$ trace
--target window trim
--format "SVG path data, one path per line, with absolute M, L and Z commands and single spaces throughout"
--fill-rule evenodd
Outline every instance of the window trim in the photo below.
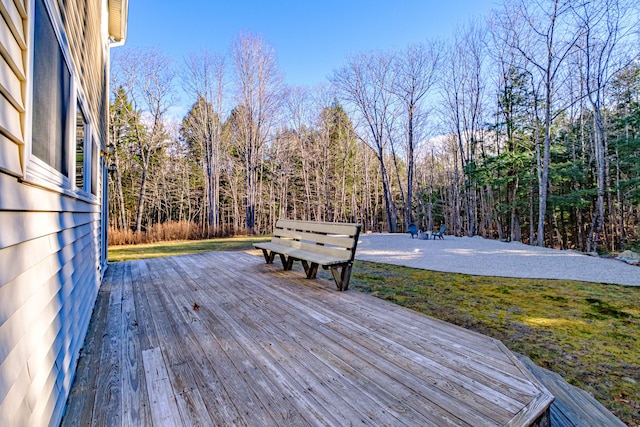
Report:
M 33 130 L 34 74 L 35 50 L 35 4 L 35 0 L 31 0 L 27 2 L 29 9 L 27 27 L 29 37 L 27 49 L 26 62 L 27 79 L 26 90 L 26 112 L 24 117 L 25 141 L 23 152 L 24 173 L 22 178 L 24 182 L 94 204 L 100 204 L 99 195 L 92 195 L 90 184 L 87 192 L 87 171 L 90 180 L 92 169 L 99 166 L 91 164 L 91 152 L 95 141 L 100 141 L 96 136 L 91 115 L 87 114 L 88 108 L 82 88 L 79 83 L 79 77 L 62 21 L 61 12 L 56 5 L 55 0 L 41 0 L 44 4 L 49 19 L 52 25 L 64 62 L 70 73 L 69 109 L 65 125 L 67 129 L 66 151 L 68 176 L 66 176 L 33 154 Z M 85 178 L 84 189 L 77 188 L 75 184 L 75 124 L 78 105 L 81 105 L 87 124 L 85 132 Z
M 73 181 L 72 179 L 74 189 L 78 192 L 85 195 L 91 194 L 90 187 L 90 183 L 88 186 L 88 178 L 90 181 L 90 176 L 92 168 L 92 162 L 91 160 L 93 139 L 91 123 L 84 107 L 84 103 L 77 96 L 74 112 L 74 118 L 77 118 L 78 113 L 81 112 L 85 121 L 84 124 L 83 157 L 83 186 L 78 188 L 77 184 L 76 175 L 77 169 L 75 168 L 77 160 L 74 155 Z M 77 129 L 77 123 L 74 119 L 74 129 Z M 77 144 L 77 139 L 74 138 L 74 148 Z
M 94 127 L 91 127 L 92 132 L 91 133 L 90 143 L 91 143 L 90 157 L 91 167 L 89 171 L 90 179 L 88 193 L 94 198 L 100 200 L 102 188 L 102 157 L 100 150 L 100 142 L 93 130 Z M 95 156 L 95 163 L 94 160 L 94 154 Z

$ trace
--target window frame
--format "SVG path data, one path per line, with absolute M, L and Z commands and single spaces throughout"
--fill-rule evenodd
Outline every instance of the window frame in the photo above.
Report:
M 62 18 L 54 0 L 31 0 L 27 3 L 30 10 L 27 28 L 29 37 L 26 59 L 27 63 L 26 112 L 24 121 L 25 125 L 25 141 L 23 155 L 24 168 L 23 181 L 59 193 L 94 204 L 100 204 L 99 194 L 92 194 L 90 181 L 93 169 L 99 166 L 92 163 L 92 150 L 99 139 L 96 137 L 91 115 L 86 113 L 89 111 L 82 88 L 79 83 L 79 77 L 64 28 Z M 35 49 L 35 17 L 36 1 L 42 1 L 49 19 L 52 25 L 64 62 L 70 74 L 69 100 L 65 126 L 66 126 L 66 168 L 69 174 L 65 175 L 39 158 L 33 152 L 33 135 L 34 75 Z M 75 175 L 76 171 L 76 116 L 79 107 L 82 111 L 86 122 L 85 134 L 84 173 L 83 188 L 76 187 Z M 97 157 L 100 162 L 100 148 L 98 147 Z
M 88 176 L 89 180 L 87 193 L 93 198 L 99 200 L 101 193 L 101 181 L 102 177 L 101 172 L 102 172 L 101 159 L 102 158 L 99 145 L 99 140 L 93 131 L 95 127 L 90 125 L 90 156 L 87 158 L 91 165 L 89 169 Z
M 94 170 L 98 167 L 94 163 L 94 156 L 98 157 L 100 153 L 97 143 L 98 139 L 94 134 L 94 129 L 84 106 L 85 104 L 78 95 L 76 102 L 74 112 L 74 118 L 77 118 L 78 113 L 82 113 L 84 121 L 83 160 L 83 186 L 78 188 L 76 176 L 77 170 L 76 166 L 77 160 L 75 157 L 75 148 L 77 145 L 77 139 L 74 137 L 74 153 L 73 182 L 75 191 L 81 196 L 92 199 L 98 196 L 93 190 L 92 183 Z M 75 129 L 77 128 L 77 121 L 74 119 Z

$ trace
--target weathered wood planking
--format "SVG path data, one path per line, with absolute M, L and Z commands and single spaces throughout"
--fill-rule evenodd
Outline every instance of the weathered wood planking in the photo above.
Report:
M 149 418 L 125 417 L 129 414 L 149 414 L 153 421 L 173 419 L 174 425 L 392 425 L 459 426 L 528 425 L 544 413 L 552 398 L 500 342 L 358 292 L 339 293 L 325 280 L 312 281 L 263 263 L 260 258 L 242 252 L 224 252 L 113 264 L 108 271 L 110 294 L 111 305 L 95 314 L 107 315 L 106 331 L 96 390 L 86 386 L 89 363 L 81 363 L 77 380 L 84 388 L 81 393 L 72 392 L 67 411 L 84 419 L 92 411 L 92 424 L 113 425 L 148 424 Z M 133 399 L 125 393 L 135 393 L 139 402 L 133 411 Z M 136 384 L 146 384 L 146 394 L 134 389 Z M 77 405 L 94 405 L 93 411 L 78 409 Z M 107 374 L 115 362 L 118 375 Z M 109 417 L 116 407 L 123 416 Z M 119 340 L 109 334 L 119 330 Z M 100 358 L 95 352 L 85 357 Z M 113 304 L 120 305 L 119 315 Z M 90 345 L 98 340 L 89 337 Z
M 262 366 L 272 363 L 264 358 L 264 354 L 256 349 L 251 338 L 244 335 L 243 331 L 226 326 L 221 321 L 213 336 L 218 342 L 221 352 L 228 357 L 219 357 L 221 363 L 212 360 L 215 370 L 221 372 L 222 386 L 240 391 L 236 394 L 243 397 L 243 401 L 234 402 L 240 412 L 250 412 L 254 420 L 248 420 L 249 425 L 257 424 L 262 425 L 274 423 L 273 414 L 278 414 L 277 419 L 286 420 L 287 425 L 302 425 L 307 423 L 302 422 L 297 410 L 284 394 L 278 392 L 278 387 L 273 382 L 269 373 L 263 371 Z M 202 310 L 210 310 L 210 314 L 215 317 L 219 313 L 224 313 L 224 309 L 215 306 L 216 302 L 203 304 Z M 253 348 L 250 358 L 244 348 Z M 194 321 L 191 325 L 202 326 L 202 322 Z M 221 320 L 228 321 L 232 326 L 234 320 L 227 318 Z M 252 377 L 251 381 L 246 380 L 247 375 Z M 234 341 L 238 344 L 232 345 L 227 344 Z M 206 335 L 208 331 L 200 329 Z M 264 411 L 265 407 L 269 407 L 269 411 Z M 245 378 L 238 381 L 241 376 Z M 257 388 L 255 384 L 261 385 Z
M 177 407 L 188 425 L 209 425 L 213 424 L 201 395 L 199 387 L 192 387 L 199 379 L 194 370 L 196 364 L 194 352 L 197 351 L 197 344 L 191 346 L 186 342 L 191 332 L 185 329 L 186 322 L 182 320 L 180 310 L 175 310 L 175 304 L 171 302 L 173 290 L 164 290 L 162 282 L 168 279 L 163 269 L 147 271 L 152 282 L 158 291 L 157 297 L 149 300 L 154 314 L 161 314 L 152 316 L 159 342 L 162 343 L 163 354 L 169 369 L 168 373 L 175 395 Z M 184 351 L 185 348 L 192 348 L 193 351 Z
M 483 383 L 492 382 L 491 373 L 482 377 L 476 373 L 470 377 L 462 376 L 446 365 L 453 364 L 446 356 L 427 358 L 413 352 L 406 347 L 396 344 L 396 336 L 380 337 L 375 342 L 369 339 L 366 326 L 372 318 L 353 319 L 350 310 L 343 313 L 327 312 L 328 316 L 333 316 L 335 321 L 330 323 L 331 329 L 335 329 L 337 333 L 332 338 L 332 342 L 344 342 L 346 338 L 352 343 L 358 343 L 363 347 L 351 346 L 350 351 L 362 351 L 360 359 L 381 363 L 377 368 L 377 373 L 388 371 L 391 378 L 406 377 L 405 381 L 411 383 L 414 378 L 419 378 L 428 369 L 431 381 L 438 381 L 439 385 L 427 390 L 425 394 L 433 395 L 441 393 L 440 400 L 445 401 L 452 399 L 449 395 L 454 394 L 464 400 L 472 399 L 466 403 L 451 402 L 449 406 L 465 412 L 456 423 L 460 426 L 461 420 L 471 420 L 473 426 L 483 422 L 484 418 L 472 419 L 478 415 L 473 411 L 485 412 L 485 416 L 491 417 L 502 412 L 504 417 L 508 412 L 492 402 L 491 394 L 495 391 L 490 387 L 482 387 Z M 502 396 L 493 398 L 502 405 L 514 405 L 510 408 L 515 411 L 521 407 L 518 403 Z M 456 334 L 456 339 L 463 343 L 466 337 L 473 336 L 480 337 L 486 342 L 488 338 L 466 331 Z M 306 299 L 306 305 L 314 308 L 311 296 L 299 295 L 297 289 L 289 297 Z M 267 305 L 272 298 L 283 298 L 275 294 L 265 296 L 262 306 Z M 512 393 L 518 393 L 517 389 L 522 389 L 523 385 L 516 382 L 511 382 Z M 525 377 L 525 389 L 530 393 L 536 391 Z M 455 361 L 456 367 L 465 366 L 464 360 Z M 504 350 L 498 347 L 498 351 L 502 358 L 506 360 Z M 329 307 L 340 307 L 340 301 L 335 301 L 336 305 L 330 302 Z M 384 317 L 384 312 L 379 312 L 375 317 L 379 319 Z M 423 384 L 412 384 L 414 388 L 426 387 Z M 399 325 L 394 329 L 400 331 L 407 325 Z M 474 394 L 465 393 L 465 388 L 471 389 Z M 476 406 L 467 412 L 466 405 Z M 303 307 L 297 307 L 295 311 L 301 310 L 306 311 Z M 303 327 L 303 330 L 314 330 L 310 327 Z M 229 289 L 237 289 L 237 286 L 230 286 Z M 252 288 L 256 293 L 260 288 Z M 396 364 L 400 369 L 394 369 Z M 442 393 L 443 388 L 448 391 Z M 476 362 L 465 364 L 472 365 Z M 273 313 L 276 317 L 279 313 Z M 353 335 L 353 331 L 359 332 Z M 318 339 L 317 335 L 313 338 Z
M 238 307 L 247 316 L 260 318 L 266 316 L 276 318 L 280 317 L 288 321 L 278 328 L 270 328 L 259 341 L 263 347 L 271 350 L 278 359 L 298 375 L 304 374 L 304 384 L 313 384 L 308 390 L 322 400 L 325 407 L 333 407 L 341 417 L 338 424 L 344 425 L 354 421 L 348 415 L 359 414 L 361 419 L 372 419 L 383 425 L 419 425 L 424 418 L 424 414 L 416 414 L 416 407 L 407 406 L 407 400 L 412 398 L 412 389 L 391 378 L 380 378 L 381 371 L 372 366 L 377 358 L 376 354 L 370 353 L 346 363 L 343 356 L 346 353 L 353 353 L 355 349 L 344 345 L 344 338 L 338 334 L 327 336 L 328 331 L 322 334 L 309 325 L 318 322 L 317 311 L 307 318 L 305 311 L 293 313 L 281 311 L 282 307 L 269 304 L 272 295 L 267 295 L 267 299 L 253 298 L 254 303 L 245 308 Z M 368 391 L 365 396 L 342 402 L 335 399 L 336 395 L 351 396 L 351 387 L 366 387 Z M 236 290 L 238 301 L 244 300 L 241 291 L 235 285 L 233 278 L 228 277 L 232 285 L 218 291 L 222 292 Z M 340 377 L 338 382 L 335 377 L 327 384 L 325 377 L 328 371 L 331 376 Z M 280 344 L 293 340 L 297 345 L 284 346 Z M 320 322 L 325 324 L 333 321 L 320 318 Z M 463 425 L 460 419 L 450 425 Z M 304 366 L 299 366 L 299 360 L 305 360 Z M 441 425 L 443 420 L 439 419 Z
M 160 347 L 142 351 L 142 358 L 144 367 L 149 398 L 151 405 L 152 420 L 154 425 L 165 426 L 176 426 L 180 424 L 180 417 L 167 372 Z
M 182 276 L 193 283 L 194 296 L 201 302 L 202 306 L 199 310 L 206 310 L 210 312 L 211 318 L 217 320 L 213 323 L 197 322 L 193 325 L 202 325 L 196 332 L 212 338 L 223 350 L 224 354 L 229 355 L 229 362 L 233 362 L 234 355 L 224 350 L 223 344 L 229 340 L 236 340 L 253 354 L 256 361 L 263 371 L 267 381 L 273 383 L 273 387 L 267 388 L 271 396 L 276 397 L 276 389 L 281 391 L 280 399 L 295 403 L 297 410 L 281 411 L 282 420 L 287 420 L 289 425 L 296 425 L 294 419 L 300 416 L 318 421 L 314 423 L 297 423 L 297 425 L 315 424 L 338 425 L 338 421 L 334 419 L 324 406 L 313 400 L 308 398 L 308 389 L 301 386 L 294 381 L 289 371 L 277 364 L 269 351 L 260 351 L 259 345 L 251 336 L 247 336 L 236 322 L 222 309 L 221 304 L 227 306 L 233 302 L 224 292 L 216 295 L 212 298 L 210 289 L 203 289 L 197 285 L 198 281 L 198 274 L 191 274 L 195 271 L 188 262 L 189 256 L 177 259 L 184 268 Z M 218 357 L 214 363 L 216 371 L 224 372 L 235 369 L 228 365 L 222 365 Z M 222 285 L 227 281 L 223 279 L 218 282 Z M 231 324 L 230 328 L 224 324 Z M 300 412 L 299 416 L 296 412 Z
M 100 421 L 97 425 L 118 425 L 123 422 L 122 413 L 122 384 L 121 371 L 123 362 L 121 344 L 122 338 L 122 300 L 124 267 L 120 264 L 107 279 L 110 283 L 109 303 L 107 308 L 105 329 L 98 332 L 104 335 L 100 357 L 99 369 L 97 373 L 97 381 L 96 388 L 101 391 L 95 395 L 93 414 Z
M 248 308 L 244 307 L 246 303 L 243 294 L 239 296 L 230 291 L 234 288 L 234 278 L 227 274 L 220 278 L 220 286 L 212 290 L 222 295 L 228 306 L 232 305 L 236 311 L 235 317 L 243 318 L 243 324 L 250 325 L 254 333 L 248 337 L 245 332 L 237 328 L 232 332 L 243 347 L 251 349 L 252 354 L 262 359 L 268 364 L 273 364 L 277 360 L 275 368 L 281 370 L 280 375 L 285 372 L 293 371 L 299 376 L 305 376 L 306 394 L 314 394 L 314 389 L 322 390 L 320 380 L 316 378 L 318 372 L 323 372 L 327 370 L 326 366 L 315 367 L 313 358 L 309 358 L 307 353 L 297 351 L 297 346 L 291 344 L 278 354 L 277 349 L 281 349 L 282 343 L 291 340 L 282 335 L 283 331 L 276 328 L 269 328 L 270 324 L 258 322 L 262 315 L 259 311 L 260 307 L 268 308 L 268 303 L 251 304 Z M 263 390 L 254 390 L 256 395 L 264 405 L 272 406 L 271 402 L 286 401 L 289 405 L 293 403 L 284 394 L 279 399 L 276 393 L 272 393 L 272 388 L 268 387 Z M 286 425 L 299 425 L 295 418 L 295 408 L 275 411 L 271 408 L 274 420 L 286 420 Z M 333 392 L 315 398 L 322 400 L 324 407 L 331 407 L 341 403 L 333 398 L 344 390 L 333 390 Z M 305 415 L 314 417 L 318 409 L 312 407 L 313 403 L 298 400 L 305 398 L 298 395 L 296 405 L 303 403 L 312 411 Z M 347 418 L 336 422 L 332 422 L 333 425 L 349 423 Z M 259 381 L 267 383 L 272 380 L 266 376 Z M 283 313 L 269 313 L 269 316 L 277 317 Z M 305 366 L 299 367 L 299 360 L 305 360 Z M 348 411 L 357 412 L 357 410 L 349 407 L 344 408 Z M 263 376 L 265 373 L 255 371 L 256 374 Z M 269 395 L 265 396 L 264 390 L 269 391 Z M 309 386 L 309 384 L 317 384 L 317 387 Z M 231 357 L 232 361 L 238 357 Z M 214 309 L 214 312 L 223 311 Z M 215 300 L 210 302 L 215 305 Z M 233 323 L 234 319 L 228 318 Z M 265 362 L 259 365 L 265 366 Z
M 589 393 L 566 382 L 560 375 L 536 365 L 532 360 L 523 355 L 517 355 L 518 358 L 547 389 L 554 395 L 555 399 L 551 406 L 550 413 L 553 427 L 600 426 L 622 427 L 626 425 L 601 404 L 592 397 Z
M 105 336 L 104 332 L 107 327 L 107 312 L 109 305 L 112 278 L 117 276 L 115 271 L 119 265 L 112 265 L 110 273 L 100 289 L 87 334 L 78 364 L 78 372 L 87 373 L 83 375 L 77 375 L 70 393 L 69 400 L 75 403 L 67 406 L 65 416 L 62 422 L 62 426 L 80 425 L 84 426 L 92 424 L 94 403 L 97 387 L 98 372 L 107 367 L 101 365 L 101 357 L 103 342 Z
M 121 352 L 121 365 L 122 397 L 123 402 L 122 411 L 123 425 L 150 425 L 150 407 L 143 404 L 148 400 L 146 378 L 139 366 L 141 362 L 139 355 L 141 351 L 146 350 L 142 348 L 138 331 L 140 321 L 135 303 L 131 269 L 133 263 L 123 263 L 123 275 L 122 279 L 123 291 L 122 295 Z

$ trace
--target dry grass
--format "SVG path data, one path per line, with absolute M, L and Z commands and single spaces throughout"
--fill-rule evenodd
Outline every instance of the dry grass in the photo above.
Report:
M 143 232 L 137 233 L 129 229 L 122 230 L 110 227 L 108 233 L 108 242 L 109 246 L 125 245 L 144 244 L 180 240 L 195 240 L 208 239 L 218 237 L 229 237 L 238 234 L 243 234 L 242 231 L 237 231 L 229 229 L 209 227 L 205 227 L 189 222 L 184 221 L 180 222 L 170 222 L 154 225 Z

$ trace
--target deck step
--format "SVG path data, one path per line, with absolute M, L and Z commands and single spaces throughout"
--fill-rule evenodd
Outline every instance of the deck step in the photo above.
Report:
M 529 370 L 547 389 L 555 398 L 550 408 L 551 422 L 552 427 L 611 426 L 624 426 L 626 425 L 600 403 L 585 391 L 568 383 L 558 374 L 539 366 L 526 356 L 516 353 L 517 357 Z

